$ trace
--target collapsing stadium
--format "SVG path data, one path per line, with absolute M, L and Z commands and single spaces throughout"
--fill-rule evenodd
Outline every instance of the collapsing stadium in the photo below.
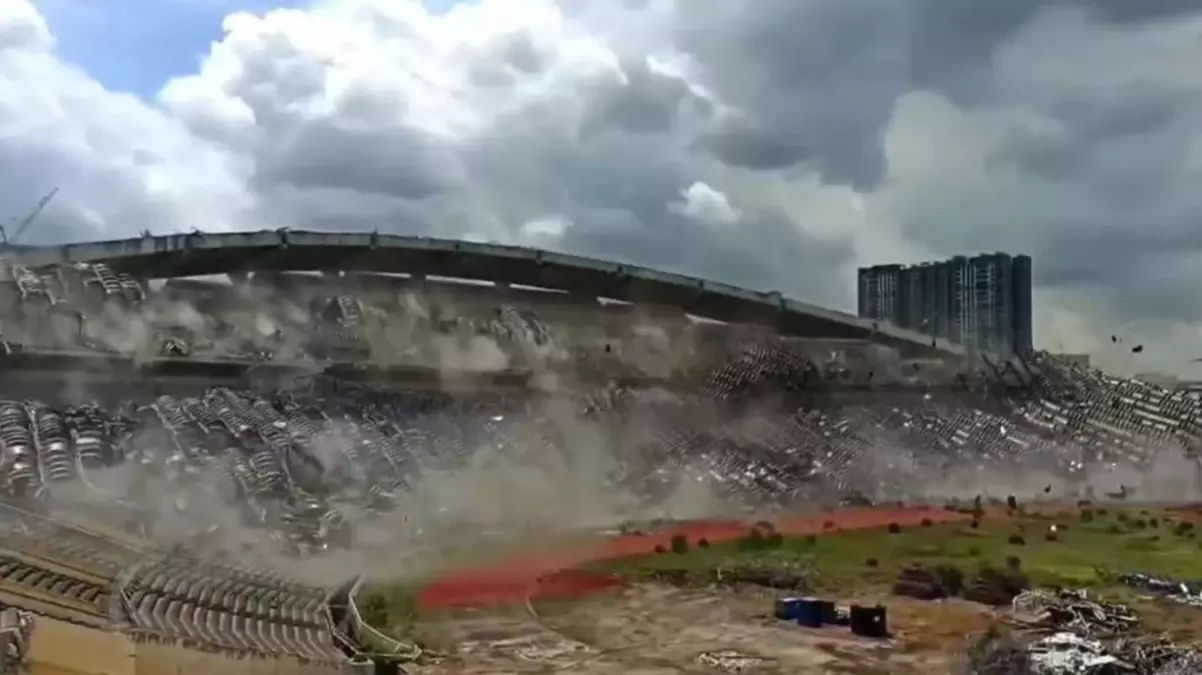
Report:
M 1185 467 L 1198 447 L 1200 397 L 1055 361 L 1045 355 L 1003 360 L 969 356 L 939 341 L 762 293 L 630 267 L 524 249 L 383 236 L 279 231 L 230 235 L 182 235 L 19 251 L 0 266 L 0 366 L 1 526 L 0 604 L 13 610 L 6 662 L 40 663 L 39 636 L 99 629 L 127 641 L 103 673 L 168 666 L 180 672 L 220 672 L 228 658 L 242 671 L 270 661 L 273 672 L 339 672 L 361 655 L 364 632 L 353 598 L 359 576 L 446 561 L 430 552 L 490 535 L 609 527 L 622 520 L 725 516 L 844 503 L 946 496 L 950 490 L 1040 485 L 1064 495 L 1140 484 L 1162 459 Z M 1195 485 L 1178 471 L 1156 487 L 1163 497 L 1192 497 Z

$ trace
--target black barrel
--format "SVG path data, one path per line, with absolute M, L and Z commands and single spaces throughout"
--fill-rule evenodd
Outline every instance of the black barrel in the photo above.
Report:
M 872 606 L 851 605 L 849 616 L 850 629 L 853 634 L 864 637 L 873 638 L 888 638 L 888 632 L 886 608 L 880 605 Z

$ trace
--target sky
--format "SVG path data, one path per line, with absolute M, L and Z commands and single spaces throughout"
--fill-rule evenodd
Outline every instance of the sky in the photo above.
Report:
M 54 186 L 61 190 L 22 243 L 49 243 L 186 230 L 220 231 L 277 228 L 380 231 L 535 246 L 685 272 L 854 311 L 855 267 L 996 250 L 1033 255 L 1036 273 L 1036 342 L 1048 350 L 1089 352 L 1112 369 L 1202 375 L 1192 360 L 1202 355 L 1202 58 L 1202 5 L 1194 0 L 976 0 L 470 0 L 312 0 L 0 0 L 0 164 L 9 169 L 0 185 L 0 218 L 18 219 Z

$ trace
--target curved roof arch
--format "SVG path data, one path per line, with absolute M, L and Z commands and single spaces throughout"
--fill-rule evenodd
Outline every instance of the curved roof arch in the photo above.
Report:
M 849 339 L 870 339 L 897 347 L 908 354 L 964 354 L 962 346 L 915 332 L 782 296 L 778 291 L 754 291 L 704 279 L 591 258 L 516 246 L 383 234 L 280 230 L 208 234 L 197 232 L 31 248 L 9 251 L 15 262 L 32 267 L 80 263 L 103 263 L 139 278 L 162 278 L 237 273 L 259 270 L 286 271 L 344 270 L 462 278 L 554 289 L 591 297 L 603 297 L 634 303 L 676 306 L 689 314 L 728 322 L 766 325 L 785 335 Z

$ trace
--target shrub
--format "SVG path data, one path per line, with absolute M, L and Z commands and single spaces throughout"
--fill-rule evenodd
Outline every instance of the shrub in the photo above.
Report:
M 1094 512 L 1090 509 L 1082 509 L 1080 513 L 1080 518 L 1081 522 L 1089 523 L 1094 521 Z
M 662 545 L 656 545 L 654 548 L 654 553 L 659 554 L 665 554 L 668 550 Z
M 979 519 L 974 518 L 970 523 L 970 527 L 973 529 L 977 529 L 980 527 L 980 523 Z
M 1147 529 L 1147 522 L 1143 519 L 1136 519 L 1129 524 L 1136 529 Z
M 1008 539 L 1008 543 L 1012 545 L 1025 545 L 1025 540 L 1023 536 L 1018 534 L 1014 534 L 1016 535 L 1011 535 Z
M 1015 555 L 1011 555 L 1006 557 L 1006 565 L 1007 569 L 1012 570 L 1017 570 L 1021 569 L 1022 565 L 1021 559 Z
M 1055 533 L 1057 532 L 1049 531 L 1045 534 L 1045 541 L 1050 542 L 1055 542 L 1059 541 L 1059 536 Z
M 710 548 L 710 543 L 708 539 L 703 537 L 698 540 L 697 545 L 700 548 Z
M 879 567 L 879 560 L 876 558 L 869 558 L 865 561 L 865 565 L 870 568 L 875 568 Z
M 894 522 L 889 523 L 887 528 L 889 533 L 894 534 L 900 533 L 901 530 L 900 525 Z
M 1148 520 L 1149 527 L 1154 528 L 1158 528 L 1160 524 L 1159 520 L 1154 517 Z
M 823 523 L 822 528 L 825 530 L 831 530 L 835 528 L 835 522 L 828 520 Z
M 920 522 L 922 527 L 930 527 L 934 524 L 931 518 L 923 518 Z
M 690 547 L 688 539 L 684 534 L 679 534 L 672 537 L 670 541 L 670 547 L 674 554 L 684 554 L 688 552 Z
M 1122 534 L 1124 530 L 1120 525 L 1116 524 L 1111 524 L 1106 531 L 1109 534 Z
M 967 555 L 974 557 L 979 557 L 981 554 L 981 549 L 976 546 L 970 546 L 967 550 Z
M 783 536 L 778 532 L 773 531 L 764 538 L 764 548 L 780 548 L 783 544 Z
M 764 549 L 764 534 L 759 528 L 752 528 L 747 534 L 739 543 L 740 549 L 752 551 Z
M 940 581 L 941 586 L 945 589 L 946 593 L 953 596 L 960 594 L 964 587 L 964 572 L 957 566 L 950 564 L 940 564 L 933 569 Z

